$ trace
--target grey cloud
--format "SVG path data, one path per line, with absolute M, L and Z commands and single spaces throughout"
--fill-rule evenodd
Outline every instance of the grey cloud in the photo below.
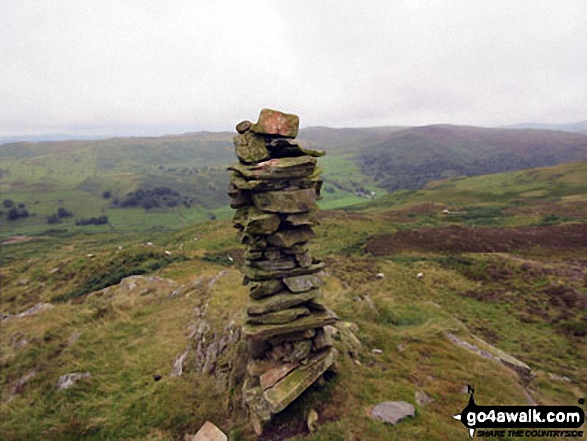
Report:
M 345 126 L 425 124 L 439 122 L 490 125 L 525 121 L 570 122 L 587 118 L 587 28 L 583 23 L 587 8 L 584 1 L 402 1 L 307 1 L 285 2 L 257 1 L 84 1 L 64 0 L 49 2 L 4 0 L 0 6 L 0 135 L 71 131 L 80 133 L 155 132 L 174 130 L 231 130 L 234 123 L 244 118 L 254 118 L 263 106 L 299 113 L 303 125 Z

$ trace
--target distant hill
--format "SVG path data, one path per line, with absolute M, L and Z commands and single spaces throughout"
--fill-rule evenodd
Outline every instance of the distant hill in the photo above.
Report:
M 522 129 L 533 129 L 550 130 L 563 131 L 583 133 L 587 133 L 587 120 L 581 122 L 562 124 L 534 123 L 524 123 L 507 126 L 503 128 Z
M 465 126 L 433 125 L 434 126 L 415 127 L 389 133 L 384 141 L 365 144 L 356 149 L 355 158 L 363 174 L 373 177 L 379 186 L 389 191 L 420 188 L 428 182 L 435 180 L 456 176 L 471 176 L 552 165 L 587 159 L 587 134 L 572 133 L 541 130 L 530 130 L 494 129 Z

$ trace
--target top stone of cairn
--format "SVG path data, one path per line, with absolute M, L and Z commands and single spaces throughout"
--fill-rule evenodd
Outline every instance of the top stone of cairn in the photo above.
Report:
M 261 112 L 257 123 L 251 125 L 250 130 L 258 134 L 284 137 L 287 138 L 294 138 L 298 135 L 299 121 L 299 117 L 292 114 L 288 114 L 273 110 L 267 109 L 263 109 Z

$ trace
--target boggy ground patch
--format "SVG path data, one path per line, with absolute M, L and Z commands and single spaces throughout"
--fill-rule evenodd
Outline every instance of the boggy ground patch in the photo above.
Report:
M 587 247 L 587 223 L 565 225 L 504 228 L 473 228 L 458 226 L 452 226 L 440 228 L 429 228 L 413 230 L 402 230 L 392 234 L 377 235 L 368 240 L 365 246 L 365 251 L 375 256 L 390 255 L 406 251 L 435 252 L 462 253 L 495 252 L 505 252 L 538 246 L 544 247 L 567 248 Z

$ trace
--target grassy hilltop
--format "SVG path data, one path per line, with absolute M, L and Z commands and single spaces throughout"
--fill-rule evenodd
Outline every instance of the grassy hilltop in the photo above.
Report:
M 475 386 L 477 404 L 577 404 L 587 385 L 587 180 L 587 161 L 545 168 L 433 182 L 423 189 L 397 192 L 347 210 L 323 210 L 313 245 L 315 256 L 326 260 L 325 301 L 353 331 L 359 342 L 349 341 L 344 332 L 336 343 L 341 353 L 338 373 L 322 386 L 317 384 L 274 421 L 263 439 L 352 440 L 469 440 L 465 427 L 451 418 L 467 404 L 466 384 Z M 243 377 L 242 344 L 238 337 L 247 293 L 239 269 L 243 253 L 229 221 L 219 219 L 189 226 L 178 231 L 94 232 L 57 231 L 4 241 L 0 257 L 0 301 L 4 315 L 0 323 L 0 431 L 3 439 L 93 439 L 172 440 L 197 431 L 206 419 L 216 423 L 233 440 L 255 440 L 241 407 L 239 387 Z M 387 400 L 403 400 L 416 404 L 416 416 L 393 427 L 373 420 L 368 415 L 369 407 Z M 58 379 L 65 374 L 90 373 L 65 391 L 57 388 Z M 318 432 L 309 435 L 304 420 L 312 407 L 320 414 Z M 486 359 L 458 345 L 459 340 L 495 355 Z M 434 401 L 417 405 L 415 393 L 424 393 Z M 334 173 L 344 174 L 342 165 Z

